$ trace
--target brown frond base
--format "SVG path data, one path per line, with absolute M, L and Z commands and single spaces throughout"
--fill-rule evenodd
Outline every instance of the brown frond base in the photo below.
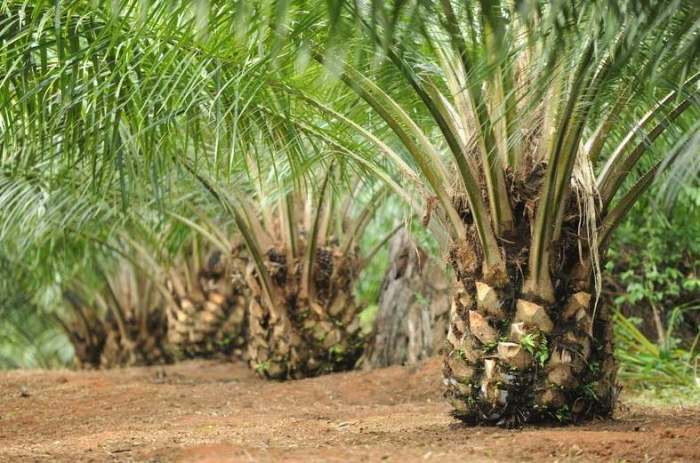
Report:
M 250 334 L 248 349 L 249 363 L 261 376 L 271 379 L 297 379 L 352 369 L 362 352 L 363 342 L 360 332 L 359 321 L 355 315 L 358 311 L 355 305 L 345 305 L 346 312 L 353 314 L 351 321 L 346 324 L 347 319 L 332 317 L 320 310 L 321 306 L 317 305 L 315 310 L 308 305 L 301 306 L 291 301 L 290 306 L 284 307 L 286 313 L 277 314 L 261 305 L 258 300 L 251 301 L 249 322 Z
M 218 292 L 213 292 L 204 297 L 196 294 L 176 300 L 175 306 L 170 309 L 168 340 L 173 349 L 181 356 L 185 358 L 241 358 L 244 354 L 246 338 L 245 296 L 232 294 L 225 296 Z
M 77 369 L 90 369 L 99 368 L 101 361 L 101 357 L 107 337 L 104 327 L 102 323 L 97 323 L 93 324 L 93 329 L 89 331 L 84 330 L 78 323 L 72 323 L 64 327 L 67 333 L 74 351 L 74 364 Z
M 143 327 L 137 319 L 130 317 L 125 320 L 127 336 L 122 335 L 115 321 L 109 320 L 110 327 L 105 341 L 104 349 L 100 358 L 100 368 L 110 368 L 132 366 L 144 366 L 171 363 L 172 357 L 167 347 L 167 324 L 162 310 L 151 310 Z
M 446 389 L 445 396 L 454 408 L 454 416 L 473 424 L 488 424 L 511 427 L 534 423 L 573 423 L 597 417 L 610 417 L 614 408 L 619 387 L 615 384 L 616 367 L 612 352 L 611 321 L 604 308 L 598 307 L 595 323 L 591 332 L 592 304 L 588 293 L 578 292 L 571 295 L 566 304 L 539 305 L 520 298 L 509 304 L 500 291 L 476 281 L 476 291 L 470 295 L 460 288 L 455 296 L 443 372 Z M 472 301 L 467 307 L 462 304 L 466 301 Z

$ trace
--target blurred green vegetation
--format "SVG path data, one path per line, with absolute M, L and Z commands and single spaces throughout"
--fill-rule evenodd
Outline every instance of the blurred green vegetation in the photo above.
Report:
M 51 289 L 40 291 L 34 281 L 32 272 L 13 263 L 0 254 L 0 369 L 23 368 L 53 368 L 70 364 L 73 356 L 73 349 L 64 332 L 51 314 L 52 301 Z
M 679 395 L 700 397 L 700 357 L 698 357 L 700 333 L 700 238 L 700 188 L 685 188 L 671 207 L 661 203 L 650 203 L 655 199 L 644 199 L 618 231 L 608 257 L 605 297 L 616 307 L 615 326 L 617 357 L 620 362 L 619 376 L 627 388 L 662 397 L 673 397 L 676 391 Z

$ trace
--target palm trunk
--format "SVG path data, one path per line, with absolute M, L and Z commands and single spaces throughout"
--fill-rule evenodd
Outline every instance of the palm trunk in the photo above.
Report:
M 264 377 L 275 379 L 302 378 L 330 372 L 351 369 L 361 353 L 361 341 L 358 315 L 359 311 L 352 294 L 352 286 L 355 276 L 356 258 L 340 255 L 336 247 L 318 249 L 313 271 L 315 291 L 311 296 L 305 298 L 300 290 L 301 267 L 297 262 L 287 263 L 287 253 L 280 249 L 272 249 L 267 252 L 266 263 L 272 282 L 272 305 L 262 296 L 261 284 L 252 268 L 247 278 L 253 294 L 249 312 L 249 332 L 248 353 L 251 367 Z
M 126 321 L 126 335 L 122 334 L 118 326 L 112 317 L 107 317 L 104 323 L 106 333 L 106 337 L 100 357 L 99 368 L 108 368 L 134 366 L 143 366 L 169 363 L 171 359 L 167 346 L 167 324 L 162 310 L 150 310 L 146 315 L 145 325 L 142 325 L 139 319 L 128 314 Z
M 173 274 L 169 281 L 169 285 L 174 303 L 168 309 L 168 341 L 184 357 L 205 357 L 222 356 L 226 358 L 243 358 L 246 339 L 246 321 L 245 312 L 249 294 L 244 280 L 245 262 L 236 249 L 233 256 L 223 256 L 217 251 L 211 254 L 203 267 L 192 277 L 192 281 L 184 281 L 183 275 Z
M 618 391 L 612 341 L 612 323 L 609 308 L 596 303 L 586 240 L 578 233 L 580 213 L 573 203 L 565 220 L 561 239 L 550 246 L 553 261 L 550 272 L 554 286 L 554 301 L 549 303 L 547 294 L 525 293 L 523 287 L 531 241 L 532 199 L 523 198 L 515 207 L 516 235 L 506 242 L 502 250 L 506 258 L 508 278 L 505 283 L 489 281 L 482 271 L 482 254 L 467 210 L 460 211 L 469 232 L 465 241 L 453 244 L 449 258 L 456 275 L 443 373 L 446 386 L 446 396 L 453 406 L 455 416 L 472 423 L 491 423 L 508 426 L 542 421 L 569 422 L 599 416 L 608 416 L 612 413 Z
M 449 284 L 442 265 L 430 256 L 413 241 L 407 231 L 402 230 L 390 241 L 389 248 L 390 267 L 384 277 L 381 288 L 378 313 L 361 362 L 364 368 L 378 368 L 393 365 L 413 364 L 440 352 L 445 343 L 449 318 L 450 303 Z
M 159 364 L 168 363 L 171 359 L 166 340 L 166 321 L 162 310 L 156 308 L 144 314 L 147 318 L 143 320 L 130 311 L 125 312 L 124 332 L 123 333 L 110 310 L 104 317 L 99 316 L 94 308 L 86 306 L 77 295 L 67 292 L 66 297 L 76 314 L 69 322 L 62 324 L 68 335 L 74 350 L 75 366 L 80 369 L 107 368 Z

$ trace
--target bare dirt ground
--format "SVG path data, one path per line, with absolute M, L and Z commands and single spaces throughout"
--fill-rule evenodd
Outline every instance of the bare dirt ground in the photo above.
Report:
M 0 374 L 0 461 L 176 461 L 191 462 L 284 461 L 397 461 L 478 462 L 482 461 L 585 462 L 591 461 L 680 462 L 700 461 L 700 408 L 669 408 L 623 407 L 615 420 L 564 428 L 530 428 L 511 430 L 463 426 L 448 415 L 449 407 L 442 401 L 438 359 L 432 360 L 416 368 L 395 367 L 371 372 L 355 372 L 286 383 L 264 382 L 241 364 L 219 364 L 211 362 L 191 362 L 165 367 L 137 368 L 105 372 L 19 371 Z

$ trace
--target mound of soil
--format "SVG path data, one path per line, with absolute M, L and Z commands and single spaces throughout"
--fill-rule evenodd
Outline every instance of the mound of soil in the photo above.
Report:
M 440 360 L 432 359 L 415 368 L 394 367 L 366 372 L 354 372 L 283 383 L 261 381 L 244 365 L 194 361 L 172 366 L 89 372 L 53 371 L 17 371 L 0 373 L 0 461 L 77 461 L 226 462 L 249 461 L 436 461 L 503 462 L 508 461 L 557 462 L 642 461 L 700 461 L 700 407 L 668 408 L 622 407 L 615 420 L 592 423 L 577 427 L 510 430 L 464 426 L 449 416 L 449 407 L 441 400 Z

